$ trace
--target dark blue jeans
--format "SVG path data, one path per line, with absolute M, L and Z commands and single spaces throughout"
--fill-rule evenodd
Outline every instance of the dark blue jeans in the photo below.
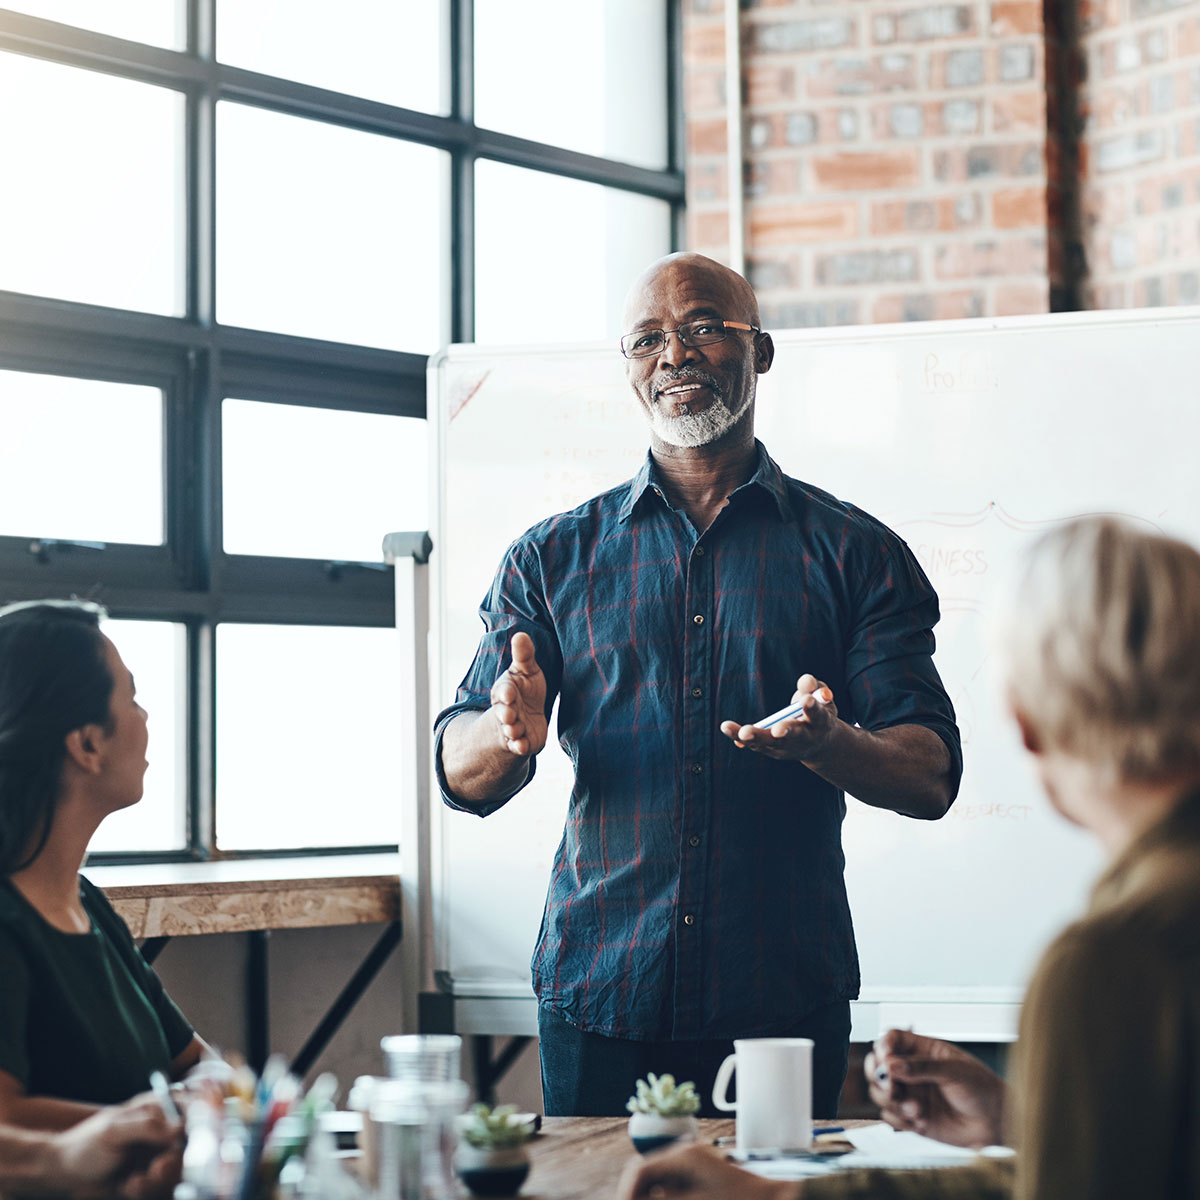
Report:
M 544 1109 L 547 1116 L 625 1116 L 627 1100 L 634 1094 L 636 1081 L 649 1073 L 673 1075 L 678 1082 L 692 1079 L 702 1100 L 701 1117 L 728 1117 L 712 1105 L 712 1088 L 719 1065 L 733 1050 L 732 1040 L 684 1042 L 645 1042 L 611 1038 L 581 1030 L 539 1005 L 539 1041 Z M 850 1025 L 849 1002 L 839 1001 L 801 1017 L 790 1029 L 779 1031 L 778 1036 L 807 1037 L 814 1041 L 813 1076 L 813 1116 L 819 1118 L 835 1117 L 847 1068 Z

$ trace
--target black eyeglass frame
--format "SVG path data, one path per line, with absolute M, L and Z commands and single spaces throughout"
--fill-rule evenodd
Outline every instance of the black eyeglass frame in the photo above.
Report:
M 661 335 L 663 347 L 665 346 L 668 334 L 675 333 L 684 347 L 691 348 L 718 343 L 726 339 L 728 329 L 735 329 L 757 334 L 762 332 L 761 328 L 740 322 L 723 320 L 719 321 L 720 329 L 719 335 L 697 340 L 688 331 L 694 326 L 707 324 L 714 325 L 719 324 L 715 320 L 707 318 L 699 318 L 671 330 L 645 329 L 621 336 L 620 349 L 623 356 L 627 359 L 648 357 L 659 352 L 660 346 L 655 346 L 641 353 L 631 353 L 633 341 L 654 333 Z

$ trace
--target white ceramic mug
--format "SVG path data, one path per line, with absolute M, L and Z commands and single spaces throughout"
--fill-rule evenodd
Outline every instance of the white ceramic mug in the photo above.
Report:
M 736 1111 L 736 1147 L 739 1152 L 785 1151 L 809 1149 L 812 1141 L 812 1040 L 803 1038 L 755 1038 L 734 1040 L 735 1053 L 724 1060 L 713 1083 L 713 1104 L 721 1111 Z M 736 1066 L 737 1076 L 737 1100 L 734 1104 L 727 1100 L 728 1084 Z

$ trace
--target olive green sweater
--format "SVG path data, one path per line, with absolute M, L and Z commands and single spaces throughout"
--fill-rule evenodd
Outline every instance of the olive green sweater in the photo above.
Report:
M 804 1200 L 900 1200 L 921 1197 L 955 1200 L 1173 1200 L 1200 1196 L 1200 795 L 1194 795 L 1127 849 L 1097 883 L 1087 915 L 1062 933 L 1042 957 L 1025 999 L 1010 1088 L 1009 1140 L 1018 1152 L 1015 1161 L 981 1160 L 978 1166 L 930 1172 L 858 1172 L 811 1181 L 803 1187 Z

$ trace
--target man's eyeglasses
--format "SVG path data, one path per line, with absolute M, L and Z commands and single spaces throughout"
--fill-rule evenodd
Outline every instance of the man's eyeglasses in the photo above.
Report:
M 626 358 L 638 358 L 657 354 L 663 349 L 668 334 L 675 332 L 683 346 L 690 348 L 716 343 L 725 339 L 730 328 L 755 333 L 762 332 L 759 328 L 744 323 L 707 318 L 687 322 L 673 330 L 645 329 L 623 336 L 620 343 L 621 351 Z

